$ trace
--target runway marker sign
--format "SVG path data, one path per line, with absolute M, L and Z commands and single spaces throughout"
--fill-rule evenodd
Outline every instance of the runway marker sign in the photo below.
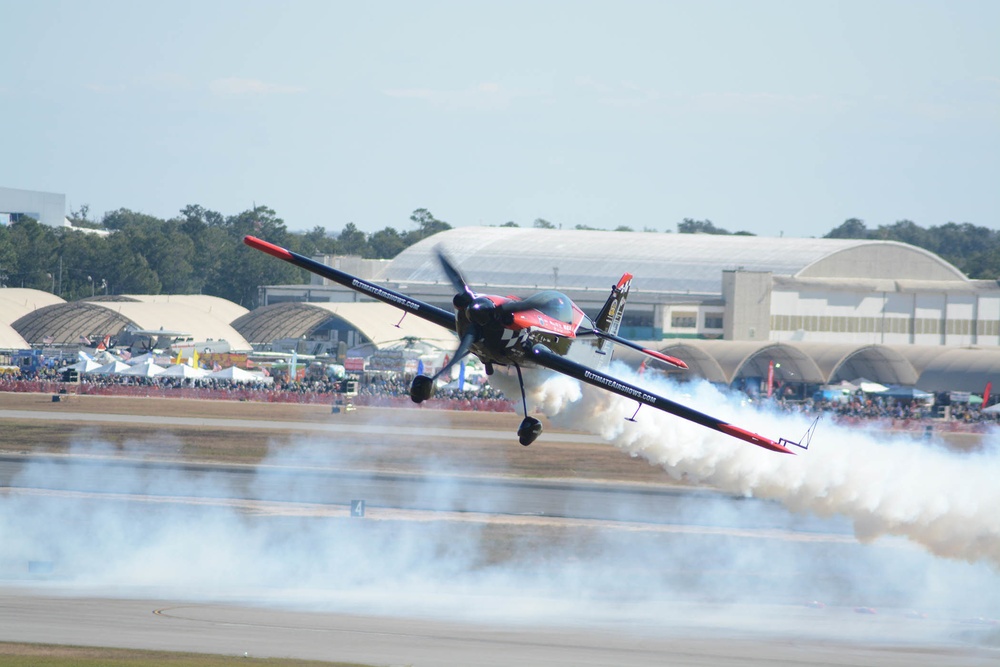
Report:
M 351 500 L 351 516 L 357 518 L 363 518 L 365 515 L 365 500 Z

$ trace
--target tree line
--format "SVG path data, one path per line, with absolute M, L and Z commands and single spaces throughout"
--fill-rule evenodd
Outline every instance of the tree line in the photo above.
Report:
M 420 240 L 452 227 L 424 208 L 416 209 L 409 217 L 409 229 L 401 230 L 391 226 L 368 234 L 350 222 L 336 234 L 318 226 L 306 232 L 291 232 L 273 210 L 263 205 L 229 216 L 191 204 L 169 221 L 123 208 L 105 213 L 100 221 L 90 220 L 87 206 L 72 212 L 69 218 L 74 227 L 48 227 L 24 215 L 0 229 L 0 286 L 25 287 L 54 292 L 68 301 L 105 294 L 206 294 L 222 297 L 252 309 L 258 305 L 259 286 L 269 284 L 301 284 L 309 281 L 308 272 L 245 247 L 241 238 L 250 233 L 304 255 L 354 255 L 374 259 L 390 259 Z M 968 223 L 950 223 L 925 229 L 907 219 L 870 230 L 862 220 L 851 218 L 826 234 L 823 238 L 845 238 L 895 240 L 922 247 L 943 257 L 972 278 L 1000 279 L 1000 233 Z M 686 218 L 677 224 L 677 232 L 728 235 L 753 235 L 745 231 L 731 232 L 708 221 Z M 540 218 L 531 223 L 534 228 L 557 229 L 557 225 Z M 619 226 L 614 231 L 633 231 L 629 226 Z M 104 234 L 87 233 L 86 228 L 102 230 Z M 519 227 L 511 220 L 500 227 Z M 575 229 L 594 229 L 579 224 Z
M 241 242 L 244 235 L 252 234 L 307 256 L 322 254 L 357 255 L 367 258 L 392 258 L 414 243 L 451 227 L 425 209 L 415 210 L 409 219 L 416 228 L 401 232 L 391 226 L 367 235 L 350 222 L 337 234 L 331 235 L 322 226 L 301 233 L 291 232 L 273 210 L 262 205 L 229 217 L 193 204 L 182 209 L 177 217 L 165 220 L 126 209 L 107 212 L 99 222 L 89 220 L 87 207 L 72 212 L 69 218 L 74 227 L 49 227 L 23 215 L 0 230 L 0 286 L 32 288 L 52 292 L 67 300 L 118 294 L 207 294 L 225 298 L 252 309 L 258 305 L 259 285 L 308 283 L 308 272 L 248 248 Z M 87 229 L 109 233 L 95 234 Z

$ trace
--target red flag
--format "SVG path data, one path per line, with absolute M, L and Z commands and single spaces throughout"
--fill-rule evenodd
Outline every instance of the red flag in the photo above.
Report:
M 646 361 L 644 358 L 638 369 L 638 375 L 643 376 L 646 369 Z
M 984 408 L 989 406 L 988 405 L 989 400 L 991 392 L 992 384 L 990 380 L 986 385 L 983 396 L 983 401 L 982 405 Z
M 767 397 L 772 398 L 774 379 L 774 360 L 769 361 L 767 383 Z

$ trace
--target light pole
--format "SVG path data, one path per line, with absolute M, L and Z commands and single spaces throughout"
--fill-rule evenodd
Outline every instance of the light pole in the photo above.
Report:
M 92 291 L 92 298 L 95 294 L 95 290 L 94 281 L 92 277 L 93 276 L 88 275 L 87 278 L 91 285 Z

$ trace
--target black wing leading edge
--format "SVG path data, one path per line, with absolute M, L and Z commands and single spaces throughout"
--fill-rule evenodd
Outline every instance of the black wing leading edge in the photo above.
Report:
M 456 331 L 456 317 L 454 313 L 415 299 L 403 294 L 361 279 L 281 247 L 252 236 L 244 236 L 244 244 L 295 265 L 354 290 L 450 330 Z
M 804 445 L 783 438 L 777 442 L 710 416 L 558 355 L 543 345 L 537 344 L 531 348 L 529 357 L 534 363 L 638 402 L 640 406 L 647 405 L 760 447 L 777 452 L 792 454 L 784 445 L 792 445 L 806 449 L 815 427 L 815 422 L 803 438 Z M 249 246 L 447 329 L 457 332 L 457 317 L 455 313 L 359 278 L 255 237 L 246 235 L 243 242 Z M 452 263 L 441 254 L 442 265 L 459 294 L 456 298 L 456 308 L 460 300 L 470 311 L 476 304 L 475 294 Z M 648 349 L 608 332 L 595 330 L 579 332 L 583 335 L 594 335 L 621 343 L 681 368 L 687 367 L 684 362 Z M 526 416 L 519 433 L 526 429 L 531 430 L 531 438 L 521 438 L 522 444 L 530 444 L 541 430 L 539 421 Z M 466 335 L 453 362 L 465 355 L 475 340 L 474 327 Z M 536 307 L 529 300 L 511 303 L 514 308 Z M 414 392 L 421 375 L 414 382 Z M 424 378 L 425 384 L 433 378 Z
M 536 345 L 532 349 L 532 359 L 539 365 L 620 395 L 638 402 L 675 415 L 730 436 L 773 451 L 794 454 L 780 443 L 733 425 L 690 408 L 573 361 L 554 353 L 543 345 Z

